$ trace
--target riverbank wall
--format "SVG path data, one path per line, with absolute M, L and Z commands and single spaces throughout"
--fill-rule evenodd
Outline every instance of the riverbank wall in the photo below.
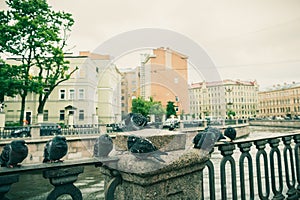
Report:
M 252 126 L 260 126 L 273 127 L 290 128 L 300 128 L 300 120 L 251 120 L 250 122 L 249 120 L 249 125 Z

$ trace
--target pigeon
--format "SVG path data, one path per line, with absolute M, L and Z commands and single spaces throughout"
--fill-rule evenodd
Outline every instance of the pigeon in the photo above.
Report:
M 141 140 L 143 138 L 134 135 L 130 135 L 129 137 L 128 135 L 127 142 L 127 147 L 130 152 L 130 150 L 131 148 L 137 140 Z
M 43 163 L 51 162 L 49 163 L 56 162 L 63 162 L 63 160 L 59 160 L 66 155 L 68 151 L 68 147 L 67 142 L 65 137 L 60 135 L 58 135 L 56 136 L 47 142 L 44 148 L 44 158 Z
M 236 139 L 236 134 L 237 134 L 235 129 L 232 127 L 230 126 L 226 128 L 224 132 L 224 135 L 229 138 L 231 142 L 235 139 Z
M 9 144 L 5 145 L 2 152 L 0 156 L 0 163 L 2 167 L 5 166 L 9 168 L 13 168 L 21 165 L 18 163 L 20 163 L 27 157 L 28 153 L 28 148 L 24 140 L 14 140 Z
M 94 156 L 97 157 L 107 157 L 110 152 L 112 151 L 113 147 L 113 142 L 111 137 L 107 134 L 104 134 L 100 136 L 96 139 L 96 141 L 94 145 Z
M 193 138 L 194 148 L 201 149 L 208 151 L 211 151 L 217 141 L 218 141 L 225 138 L 224 137 L 219 129 L 211 127 L 209 127 L 204 130 L 200 132 Z
M 159 156 L 164 155 L 168 155 L 168 153 L 160 151 L 151 141 L 145 138 L 135 136 L 131 135 L 133 136 L 129 136 L 127 142 L 127 146 L 130 152 L 137 158 L 141 160 L 144 160 L 148 158 L 148 157 L 152 157 L 161 162 L 166 162 Z
M 142 115 L 143 114 L 137 113 L 129 113 L 124 120 L 125 124 L 125 128 L 123 128 L 127 131 L 134 131 L 143 129 L 147 124 L 147 118 Z

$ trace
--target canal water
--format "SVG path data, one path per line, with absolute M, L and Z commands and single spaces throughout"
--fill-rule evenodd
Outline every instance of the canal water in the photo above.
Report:
M 50 184 L 48 179 L 44 179 L 41 173 L 28 173 L 26 174 L 22 174 L 18 183 L 13 184 L 11 189 L 6 196 L 11 200 L 37 200 L 46 199 L 49 192 L 53 186 Z M 93 166 L 84 166 L 84 173 L 80 174 L 77 181 L 73 184 L 80 189 L 83 195 L 84 200 L 104 199 L 104 181 L 98 169 Z M 295 130 L 290 128 L 278 128 L 256 127 L 250 127 L 250 134 L 247 139 L 251 139 L 275 136 L 279 134 L 284 134 L 289 132 Z M 218 151 L 215 151 L 212 156 L 213 162 L 219 163 L 221 157 Z M 66 195 L 59 198 L 60 199 L 71 199 L 71 197 Z M 218 187 L 218 181 L 216 181 L 216 187 Z M 216 192 L 221 189 L 216 188 Z M 219 199 L 219 197 L 216 198 Z

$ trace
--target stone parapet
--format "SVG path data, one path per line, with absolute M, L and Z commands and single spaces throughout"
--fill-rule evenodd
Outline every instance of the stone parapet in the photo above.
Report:
M 163 151 L 169 151 L 180 150 L 185 149 L 186 141 L 186 134 L 181 132 L 165 130 L 166 129 L 143 129 L 143 130 L 127 132 L 122 132 L 117 134 L 115 139 L 114 142 L 116 151 L 127 151 L 127 140 L 128 136 L 133 135 L 140 136 L 148 139 L 159 149 Z
M 115 199 L 126 200 L 134 200 L 143 199 L 147 200 L 166 199 L 201 199 L 202 193 L 202 172 L 206 162 L 209 159 L 210 153 L 197 149 L 189 149 L 187 150 L 180 150 L 168 152 L 168 155 L 160 156 L 166 161 L 165 163 L 159 162 L 151 158 L 144 160 L 140 160 L 128 153 L 120 155 L 117 169 L 107 168 L 108 167 L 101 168 L 101 172 L 105 175 L 106 186 L 114 177 L 111 172 L 117 170 L 122 179 L 121 184 L 117 186 L 115 193 Z

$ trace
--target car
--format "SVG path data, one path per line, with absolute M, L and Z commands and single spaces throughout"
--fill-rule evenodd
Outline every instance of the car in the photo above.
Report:
M 284 118 L 279 116 L 274 118 L 277 120 L 284 120 Z
M 58 135 L 60 135 L 62 134 L 61 126 L 58 124 L 57 123 L 43 122 L 44 123 L 40 123 L 33 125 L 36 126 L 40 126 L 40 136 Z
M 164 123 L 163 121 L 163 128 L 171 128 L 171 127 L 175 128 L 179 128 L 179 120 L 176 118 L 171 118 L 167 119 Z
M 11 133 L 11 137 L 31 137 L 30 130 L 32 129 L 28 126 L 24 127 L 18 127 L 12 130 Z

